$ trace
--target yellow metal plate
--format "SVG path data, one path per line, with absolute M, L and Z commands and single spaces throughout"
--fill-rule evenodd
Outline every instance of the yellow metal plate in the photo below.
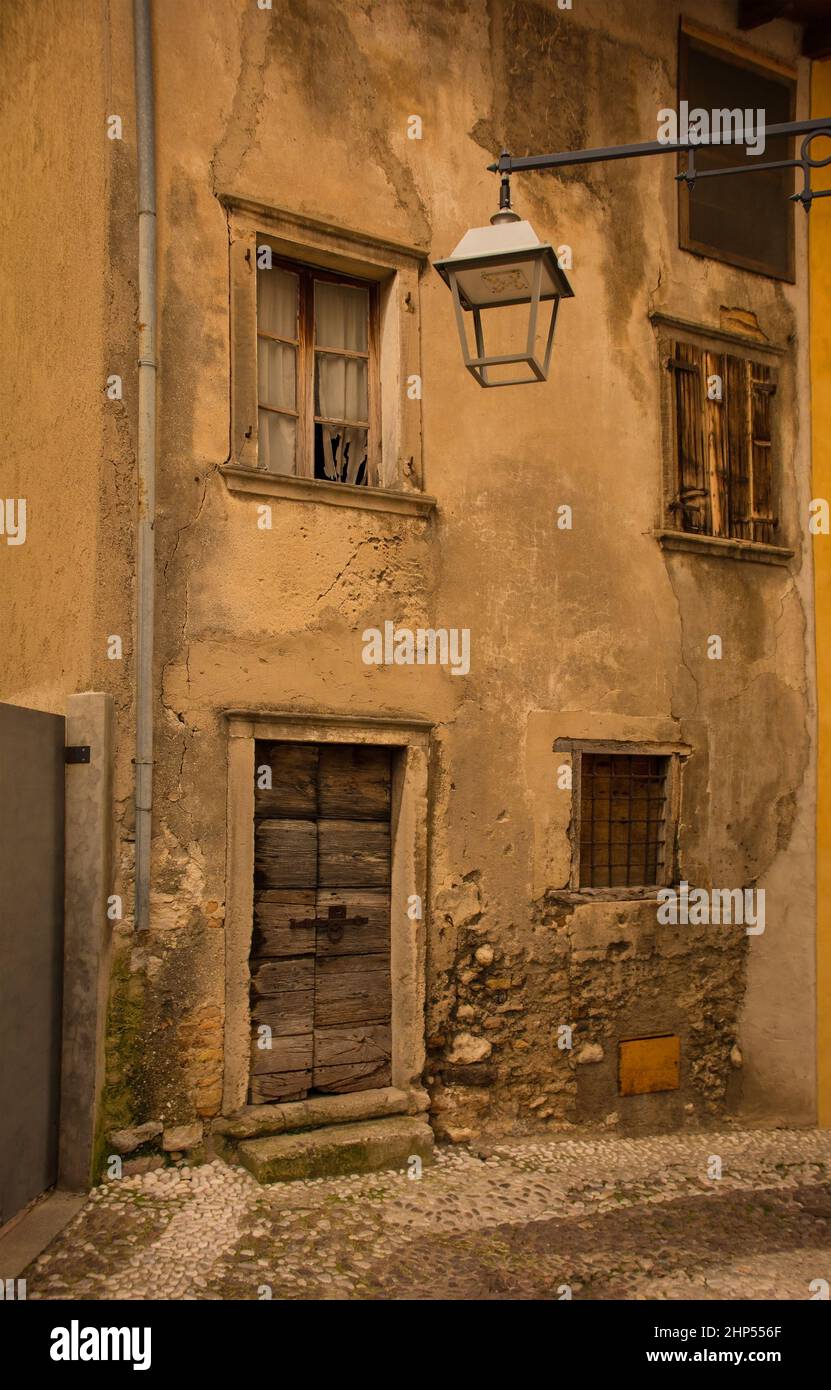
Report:
M 679 1089 L 680 1039 L 676 1034 L 622 1041 L 619 1045 L 619 1093 L 625 1096 Z

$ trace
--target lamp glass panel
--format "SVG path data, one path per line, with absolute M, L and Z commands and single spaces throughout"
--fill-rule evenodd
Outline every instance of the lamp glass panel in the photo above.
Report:
M 494 260 L 479 265 L 456 271 L 457 279 L 462 294 L 472 303 L 484 308 L 493 305 L 505 304 L 518 299 L 531 300 L 534 279 L 535 263 L 534 259 L 516 260 Z M 541 281 L 541 295 L 551 295 L 557 293 L 557 287 L 544 260 Z

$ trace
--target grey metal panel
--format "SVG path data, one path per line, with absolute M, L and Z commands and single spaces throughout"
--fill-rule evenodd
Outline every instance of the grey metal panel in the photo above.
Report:
M 0 703 L 0 1223 L 4 1222 L 56 1181 L 58 1127 L 63 946 L 64 840 L 64 717 Z

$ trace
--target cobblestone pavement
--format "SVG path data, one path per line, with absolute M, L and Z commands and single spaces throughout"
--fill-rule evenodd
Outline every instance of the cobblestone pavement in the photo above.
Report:
M 401 1172 L 260 1186 L 242 1169 L 218 1162 L 201 1167 L 163 1169 L 100 1186 L 74 1221 L 26 1272 L 29 1298 L 234 1299 L 277 1299 L 556 1299 L 570 1295 L 577 1299 L 810 1299 L 813 1280 L 831 1281 L 831 1132 L 762 1130 L 628 1139 L 510 1141 L 483 1148 L 438 1150 L 436 1163 L 415 1180 Z M 722 1178 L 712 1178 L 714 1156 L 721 1160 Z

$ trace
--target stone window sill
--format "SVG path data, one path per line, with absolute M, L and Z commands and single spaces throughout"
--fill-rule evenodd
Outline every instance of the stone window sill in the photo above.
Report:
M 794 555 L 794 550 L 758 542 L 724 538 L 671 530 L 655 530 L 653 534 L 663 549 L 703 554 L 709 556 L 772 565 L 787 565 Z
M 547 895 L 547 900 L 561 906 L 575 906 L 596 903 L 658 902 L 659 887 L 653 886 L 642 888 L 613 887 L 609 888 L 577 888 L 554 890 Z
M 220 469 L 230 491 L 235 493 L 273 497 L 305 502 L 315 502 L 357 508 L 365 511 L 384 512 L 429 518 L 437 505 L 436 498 L 420 492 L 407 492 L 268 473 L 261 470 L 225 465 Z

